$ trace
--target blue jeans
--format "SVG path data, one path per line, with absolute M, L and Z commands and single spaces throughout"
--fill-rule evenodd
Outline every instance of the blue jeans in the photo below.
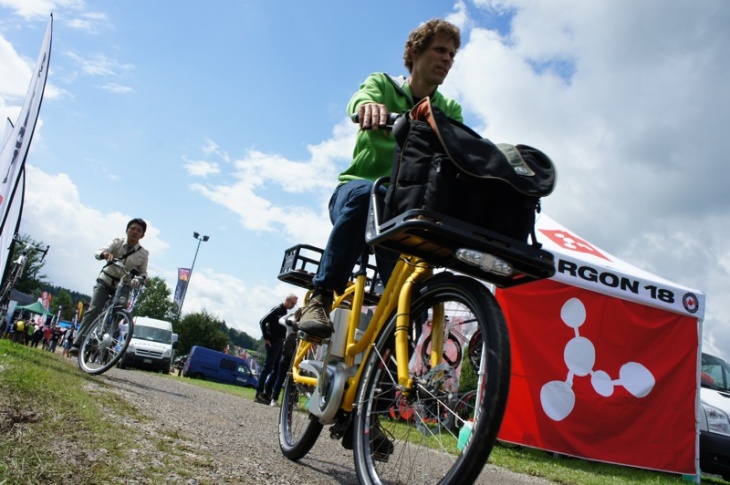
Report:
M 365 180 L 357 180 L 340 184 L 335 190 L 329 202 L 329 209 L 330 217 L 333 227 L 319 265 L 317 273 L 313 279 L 313 283 L 315 287 L 342 293 L 365 246 L 365 233 L 371 193 L 373 182 Z M 387 282 L 398 256 L 392 252 L 376 248 L 376 256 L 378 271 L 384 286 Z

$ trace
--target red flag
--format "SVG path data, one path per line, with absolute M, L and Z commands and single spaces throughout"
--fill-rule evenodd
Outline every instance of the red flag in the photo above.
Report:
M 582 458 L 678 473 L 695 474 L 695 403 L 697 384 L 697 354 L 699 345 L 696 319 L 548 280 L 543 281 L 498 291 L 497 296 L 508 320 L 512 346 L 512 378 L 506 414 L 499 435 L 502 440 Z

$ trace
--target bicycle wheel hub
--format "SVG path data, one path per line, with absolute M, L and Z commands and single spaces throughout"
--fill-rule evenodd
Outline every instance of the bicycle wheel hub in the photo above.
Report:
M 99 344 L 99 347 L 103 349 L 110 347 L 112 342 L 112 338 L 110 334 L 106 333 L 105 333 L 102 338 Z

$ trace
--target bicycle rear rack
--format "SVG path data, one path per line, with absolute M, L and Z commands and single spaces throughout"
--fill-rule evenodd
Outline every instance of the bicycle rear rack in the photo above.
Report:
M 286 282 L 296 286 L 308 289 L 313 289 L 312 280 L 318 269 L 324 250 L 317 247 L 305 244 L 299 244 L 286 250 L 278 277 L 280 281 Z M 367 278 L 365 290 L 364 301 L 364 305 L 376 305 L 380 298 L 380 294 L 375 290 L 379 280 L 376 266 L 368 263 L 367 270 Z M 354 282 L 354 274 L 349 281 Z

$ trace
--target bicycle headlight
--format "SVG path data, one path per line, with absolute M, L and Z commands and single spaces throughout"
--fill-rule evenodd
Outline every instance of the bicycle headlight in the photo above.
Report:
M 458 259 L 469 264 L 479 267 L 485 271 L 491 272 L 495 274 L 506 276 L 510 276 L 513 271 L 511 264 L 491 254 L 470 249 L 464 248 L 460 248 L 456 250 L 455 255 Z

